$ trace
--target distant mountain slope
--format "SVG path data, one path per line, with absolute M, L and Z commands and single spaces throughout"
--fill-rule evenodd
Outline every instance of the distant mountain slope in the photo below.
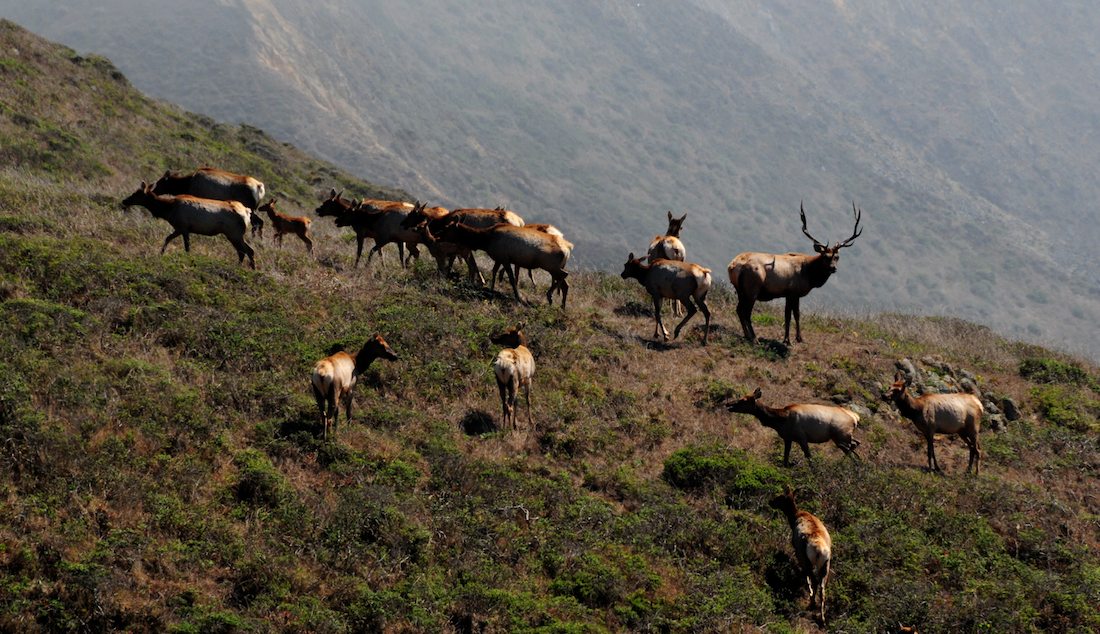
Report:
M 806 250 L 809 246 L 798 230 L 797 203 L 805 198 L 813 234 L 828 240 L 848 235 L 852 199 L 865 210 L 865 236 L 843 256 L 840 273 L 809 301 L 851 311 L 880 308 L 966 316 L 1015 334 L 1098 355 L 1093 325 L 1100 316 L 1100 281 L 1080 253 L 1100 238 L 1092 202 L 1100 198 L 1095 178 L 1098 91 L 1080 81 L 1098 61 L 1090 39 L 1099 12 L 1083 8 L 1046 11 L 984 2 L 921 9 L 866 2 L 686 3 L 562 3 L 535 5 L 483 0 L 456 6 L 436 0 L 369 2 L 340 0 L 318 7 L 268 0 L 149 4 L 127 0 L 26 4 L 0 0 L 0 11 L 75 47 L 109 54 L 143 89 L 219 118 L 252 122 L 361 174 L 400 185 L 417 196 L 450 205 L 510 205 L 528 217 L 562 224 L 577 244 L 577 264 L 613 268 L 661 229 L 664 210 L 688 211 L 685 234 L 690 256 L 719 272 L 739 250 Z

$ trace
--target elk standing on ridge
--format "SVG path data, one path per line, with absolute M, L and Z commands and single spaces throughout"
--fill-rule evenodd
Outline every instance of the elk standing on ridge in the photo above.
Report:
M 825 589 L 830 570 L 831 558 L 831 538 L 826 528 L 821 520 L 809 512 L 798 509 L 793 492 L 789 485 L 785 485 L 783 494 L 771 499 L 769 506 L 784 513 L 791 530 L 791 543 L 800 568 L 809 588 L 811 600 L 810 606 L 813 610 L 815 601 L 820 605 L 819 618 L 823 625 L 825 621 Z
M 352 200 L 346 200 L 341 197 L 342 192 L 331 189 L 329 197 L 322 202 L 314 213 L 320 217 L 333 217 L 338 226 L 349 226 L 355 231 L 357 242 L 356 258 L 353 266 L 357 267 L 360 260 L 365 239 L 369 237 L 376 238 L 373 219 L 367 218 L 367 214 L 355 215 L 356 210 L 358 210 L 365 204 L 381 209 L 396 209 L 411 211 L 414 206 L 406 202 L 365 199 L 357 203 Z M 399 243 L 399 254 L 404 262 L 403 247 Z M 414 245 L 410 245 L 410 254 L 417 253 Z
M 501 223 L 486 229 L 474 228 L 459 222 L 457 218 L 448 217 L 443 223 L 438 236 L 433 235 L 429 229 L 425 228 L 427 238 L 455 243 L 471 250 L 483 250 L 498 264 L 505 267 L 511 283 L 516 301 L 522 302 L 518 289 L 518 283 L 512 265 L 524 268 L 546 270 L 550 275 L 553 281 L 547 292 L 547 302 L 552 304 L 555 289 L 561 293 L 563 310 L 566 304 L 569 286 L 567 280 L 568 272 L 565 268 L 573 248 L 573 244 L 562 238 L 535 230 Z
M 686 218 L 686 213 L 679 218 L 675 218 L 670 209 L 667 213 L 668 221 L 668 227 L 665 234 L 656 236 L 651 242 L 648 252 L 648 260 L 651 264 L 658 259 L 663 259 L 683 262 L 686 261 L 686 250 L 679 237 L 682 226 Z M 674 316 L 679 316 L 683 314 L 683 305 L 677 300 L 671 300 Z
M 831 441 L 848 455 L 858 459 L 855 449 L 862 443 L 852 436 L 859 422 L 859 416 L 850 410 L 834 406 L 814 404 L 792 404 L 782 408 L 767 407 L 758 402 L 762 395 L 762 390 L 758 387 L 753 393 L 727 405 L 727 411 L 754 415 L 763 426 L 774 429 L 785 442 L 783 465 L 788 466 L 792 444 L 797 441 L 808 461 L 812 458 L 807 444 Z
M 975 475 L 979 474 L 981 454 L 978 436 L 983 409 L 980 399 L 969 393 L 931 394 L 915 397 L 907 391 L 912 381 L 900 373 L 895 373 L 894 382 L 882 399 L 894 402 L 902 416 L 912 421 L 918 430 L 926 438 L 927 448 L 928 470 L 937 472 L 941 471 L 934 453 L 934 434 L 959 435 L 969 447 L 968 473 L 973 469 Z
M 123 209 L 136 205 L 145 207 L 155 217 L 167 221 L 173 228 L 173 232 L 169 234 L 162 245 L 161 254 L 165 252 L 168 245 L 175 237 L 183 236 L 185 251 L 190 252 L 190 234 L 207 235 L 225 235 L 237 252 L 241 263 L 247 255 L 251 268 L 255 269 L 254 251 L 243 239 L 249 228 L 251 211 L 240 202 L 206 199 L 188 195 L 173 196 L 155 194 L 152 187 L 142 181 L 141 186 L 121 203 Z
M 194 172 L 186 175 L 168 171 L 154 184 L 153 191 L 159 195 L 189 195 L 197 197 L 218 200 L 235 200 L 251 210 L 250 219 L 252 236 L 262 238 L 263 221 L 256 212 L 265 195 L 265 184 L 253 177 L 210 167 L 201 167 Z
M 502 427 L 507 428 L 510 420 L 512 429 L 517 429 L 516 408 L 519 389 L 524 389 L 528 412 L 529 425 L 532 424 L 530 389 L 535 365 L 532 354 L 526 345 L 527 340 L 523 330 L 524 324 L 519 324 L 514 328 L 491 338 L 492 343 L 507 346 L 497 354 L 492 364 L 498 387 L 502 408 Z
M 377 357 L 393 361 L 397 359 L 397 355 L 380 335 L 376 334 L 369 339 L 355 356 L 342 351 L 337 351 L 316 363 L 311 376 L 312 389 L 321 416 L 325 439 L 331 426 L 334 432 L 338 421 L 340 403 L 344 403 L 346 424 L 351 422 L 352 391 L 359 377 Z
M 711 271 L 697 264 L 659 259 L 650 264 L 645 263 L 631 252 L 621 274 L 622 279 L 634 278 L 639 281 L 649 293 L 653 302 L 656 323 L 653 336 L 655 340 L 661 333 L 666 341 L 669 339 L 668 332 L 663 323 L 661 310 L 662 298 L 677 299 L 687 307 L 687 314 L 674 330 L 674 338 L 678 338 L 681 328 L 700 310 L 704 313 L 705 325 L 703 345 L 707 345 L 711 315 L 706 300 L 712 281 Z M 698 310 L 693 300 L 698 303 Z
M 266 212 L 275 230 L 273 241 L 281 247 L 284 234 L 291 233 L 296 235 L 305 243 L 308 252 L 312 255 L 313 251 L 313 243 L 309 234 L 310 227 L 312 220 L 306 217 L 291 216 L 278 212 L 275 208 L 278 199 L 274 199 L 260 206 L 257 211 Z
M 756 337 L 751 321 L 751 315 L 755 302 L 785 298 L 784 344 L 790 345 L 790 320 L 793 312 L 796 326 L 796 341 L 801 343 L 799 300 L 815 288 L 821 287 L 836 270 L 840 249 L 850 246 L 861 233 L 860 224 L 861 212 L 853 204 L 855 223 L 853 233 L 848 239 L 830 246 L 821 243 L 808 233 L 804 209 L 800 206 L 802 232 L 813 241 L 816 255 L 794 253 L 780 254 L 745 252 L 738 255 L 728 265 L 729 278 L 737 293 L 738 299 L 736 310 L 746 339 L 752 342 Z

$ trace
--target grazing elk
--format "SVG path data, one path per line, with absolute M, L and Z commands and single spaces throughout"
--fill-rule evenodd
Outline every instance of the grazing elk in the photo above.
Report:
M 793 312 L 796 328 L 796 341 L 801 343 L 799 300 L 815 288 L 821 287 L 836 270 L 840 249 L 850 246 L 861 233 L 860 223 L 861 211 L 853 205 L 855 225 L 851 237 L 831 246 L 821 243 L 807 231 L 805 211 L 800 205 L 802 232 L 813 241 L 816 255 L 794 253 L 780 254 L 745 252 L 738 255 L 728 265 L 729 278 L 737 293 L 738 301 L 736 309 L 745 337 L 751 342 L 756 338 L 751 321 L 751 315 L 755 302 L 785 298 L 785 310 L 784 343 L 790 345 L 789 333 L 791 317 Z
M 712 284 L 711 271 L 697 264 L 660 259 L 649 264 L 645 263 L 631 252 L 621 274 L 622 279 L 634 278 L 644 286 L 652 298 L 656 320 L 654 339 L 660 334 L 668 341 L 668 332 L 663 323 L 661 311 L 662 298 L 677 299 L 687 307 L 687 314 L 674 330 L 674 338 L 678 338 L 681 328 L 700 310 L 704 313 L 705 325 L 703 345 L 707 345 L 711 315 L 705 300 Z
M 313 242 L 309 234 L 311 222 L 310 218 L 285 215 L 274 208 L 279 199 L 274 199 L 260 206 L 257 211 L 265 212 L 271 222 L 275 232 L 273 239 L 281 248 L 284 234 L 290 233 L 298 236 L 305 244 L 309 253 L 313 254 Z
M 256 213 L 265 195 L 265 187 L 262 182 L 253 177 L 209 167 L 201 167 L 190 175 L 167 171 L 153 186 L 154 193 L 161 195 L 188 195 L 217 200 L 233 200 L 242 204 L 252 211 L 250 215 L 252 236 L 262 238 L 264 221 Z
M 934 434 L 959 435 L 969 447 L 968 473 L 972 468 L 975 475 L 979 474 L 981 456 L 979 434 L 983 408 L 980 399 L 969 393 L 932 394 L 915 397 L 907 391 L 912 380 L 899 372 L 895 374 L 894 383 L 883 396 L 884 400 L 893 402 L 904 417 L 912 421 L 927 443 L 928 471 L 941 471 L 934 453 Z
M 519 390 L 524 389 L 528 412 L 528 424 L 532 425 L 530 390 L 535 364 L 533 356 L 527 346 L 527 340 L 523 331 L 524 325 L 520 324 L 513 328 L 491 338 L 492 343 L 507 346 L 496 355 L 492 364 L 498 387 L 502 408 L 502 427 L 507 427 L 510 420 L 512 429 L 517 429 L 516 408 Z
M 780 511 L 785 515 L 791 530 L 791 543 L 801 571 L 808 585 L 811 599 L 810 609 L 815 608 L 815 600 L 820 606 L 818 615 L 823 625 L 825 621 L 825 589 L 830 570 L 831 558 L 831 538 L 828 531 L 820 519 L 808 512 L 798 508 L 792 491 L 789 485 L 785 485 L 783 494 L 771 499 L 769 506 Z
M 423 207 L 419 210 L 415 209 L 401 222 L 403 228 L 430 232 L 437 235 L 442 229 L 445 223 L 455 221 L 474 228 L 489 228 L 501 223 L 516 226 L 525 226 L 523 219 L 512 211 L 502 209 L 460 208 L 449 212 L 439 213 L 442 208 L 429 208 Z M 469 283 L 474 283 L 475 278 L 484 285 L 485 281 L 469 248 L 459 244 L 436 239 L 426 241 L 441 273 L 450 271 L 456 256 L 461 258 L 467 263 Z
M 762 395 L 762 390 L 758 388 L 752 393 L 726 405 L 729 412 L 754 415 L 763 426 L 774 429 L 785 443 L 783 465 L 788 466 L 792 444 L 797 442 L 807 459 L 811 459 L 808 443 L 823 443 L 831 441 L 848 455 L 858 459 L 855 449 L 861 444 L 853 435 L 859 421 L 859 416 L 850 410 L 840 407 L 816 404 L 793 404 L 780 408 L 767 407 L 758 402 Z
M 123 209 L 136 205 L 145 207 L 154 217 L 167 221 L 174 229 L 166 238 L 161 249 L 162 255 L 171 241 L 179 236 L 183 236 L 185 251 L 190 252 L 190 234 L 213 236 L 224 235 L 235 248 L 241 263 L 247 255 L 251 269 L 255 269 L 254 251 L 245 241 L 244 236 L 249 231 L 251 210 L 239 202 L 207 199 L 188 195 L 156 195 L 152 187 L 142 180 L 140 188 L 121 202 Z
M 311 376 L 312 390 L 321 416 L 325 439 L 331 426 L 335 433 L 341 401 L 344 405 L 346 424 L 351 422 L 352 391 L 359 377 L 375 359 L 397 360 L 398 356 L 380 335 L 376 334 L 367 341 L 356 355 L 352 355 L 342 351 L 337 351 L 316 363 Z
M 552 282 L 547 292 L 548 303 L 553 303 L 552 297 L 555 290 L 561 293 L 563 310 L 566 304 L 569 286 L 567 280 L 568 273 L 565 269 L 574 245 L 563 238 L 535 230 L 501 223 L 485 229 L 471 227 L 449 217 L 444 222 L 436 239 L 443 241 L 455 243 L 470 250 L 484 250 L 497 265 L 505 266 L 517 302 L 522 302 L 518 289 L 518 282 L 512 268 L 514 264 L 522 268 L 546 270 L 550 275 Z M 432 240 L 433 234 L 425 227 L 425 233 Z
M 341 193 L 331 188 L 329 197 L 322 202 L 315 212 L 319 217 L 332 217 L 338 226 L 349 226 L 355 231 L 357 242 L 356 258 L 353 266 L 357 267 L 360 260 L 365 239 L 369 237 L 376 238 L 373 232 L 374 222 L 366 218 L 366 214 L 355 214 L 365 204 L 381 209 L 402 209 L 408 211 L 412 211 L 413 205 L 398 201 L 390 201 L 366 199 L 359 202 L 343 199 Z M 399 256 L 404 260 L 403 250 L 399 244 Z M 410 253 L 416 252 L 413 244 L 410 248 Z
M 651 263 L 658 259 L 663 259 L 677 261 L 686 261 L 686 250 L 679 237 L 682 226 L 686 218 L 686 213 L 679 218 L 675 218 L 670 209 L 667 213 L 668 221 L 668 227 L 664 235 L 655 236 L 649 247 L 647 260 Z M 678 316 L 683 314 L 683 306 L 678 300 L 672 300 L 673 314 Z

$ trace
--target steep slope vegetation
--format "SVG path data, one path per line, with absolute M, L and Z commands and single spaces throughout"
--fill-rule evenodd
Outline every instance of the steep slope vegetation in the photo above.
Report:
M 1093 325 L 1100 314 L 1100 288 L 1092 268 L 1078 255 L 1097 241 L 1090 202 L 1099 196 L 1092 178 L 1097 93 L 1082 78 L 1095 66 L 1095 10 L 1002 9 L 996 1 L 906 8 L 872 2 L 713 3 L 565 2 L 547 6 L 483 0 L 456 6 L 437 0 L 393 2 L 339 0 L 319 7 L 265 0 L 152 5 L 129 0 L 25 3 L 0 1 L 3 10 L 80 49 L 107 52 L 146 90 L 201 112 L 274 130 L 311 152 L 448 205 L 506 205 L 571 227 L 581 265 L 614 268 L 629 249 L 656 232 L 668 207 L 692 214 L 685 230 L 693 258 L 718 271 L 739 251 L 807 249 L 798 229 L 797 200 L 806 199 L 816 236 L 847 236 L 847 207 L 854 198 L 867 212 L 869 232 L 845 260 L 844 271 L 816 301 L 828 306 L 964 316 L 1011 334 L 1098 356 Z
M 757 627 L 780 631 L 813 631 L 790 555 L 787 526 L 765 504 L 787 482 L 833 533 L 835 556 L 828 611 L 830 628 L 881 632 L 905 623 L 930 632 L 986 629 L 1072 631 L 1100 628 L 1098 377 L 1096 368 L 955 320 L 884 316 L 861 320 L 806 315 L 805 344 L 784 355 L 774 346 L 749 347 L 735 334 L 731 297 L 717 290 L 712 345 L 701 348 L 697 329 L 670 346 L 647 341 L 652 325 L 638 286 L 604 274 L 576 274 L 568 310 L 515 305 L 505 297 L 439 279 L 425 262 L 408 271 L 350 271 L 352 244 L 326 220 L 318 221 L 317 261 L 298 248 L 259 245 L 257 272 L 237 266 L 223 242 L 196 238 L 192 253 L 156 254 L 166 225 L 117 207 L 120 197 L 165 168 L 209 162 L 259 174 L 291 209 L 310 209 L 330 185 L 369 195 L 401 196 L 354 179 L 250 128 L 223 125 L 144 98 L 103 58 L 85 58 L 0 21 L 0 140 L 6 166 L 0 170 L 0 561 L 0 629 L 62 631 L 708 631 Z M 943 477 L 922 473 L 922 442 L 878 397 L 899 356 L 912 357 L 929 376 L 971 371 L 983 392 L 1019 402 L 1025 416 L 1000 433 L 983 431 L 984 475 L 967 479 L 962 443 L 940 439 L 937 452 L 949 471 Z M 779 467 L 775 436 L 752 421 L 726 415 L 722 403 L 759 385 L 770 402 L 834 400 L 867 409 L 860 427 L 862 463 L 847 461 L 831 447 L 814 447 L 814 466 Z M 334 341 L 354 346 L 381 331 L 402 358 L 374 368 L 358 387 L 356 421 L 322 443 L 306 379 L 311 365 Z M 533 393 L 535 427 L 510 434 L 496 433 L 489 333 L 525 320 L 538 366 Z M 779 327 L 775 311 L 758 314 L 760 334 L 773 337 Z

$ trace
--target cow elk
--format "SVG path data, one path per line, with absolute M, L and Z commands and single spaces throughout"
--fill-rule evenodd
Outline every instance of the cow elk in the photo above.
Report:
M 707 346 L 711 316 L 706 301 L 712 282 L 711 271 L 697 264 L 660 259 L 648 264 L 630 253 L 620 276 L 624 279 L 636 279 L 644 286 L 652 298 L 655 316 L 654 340 L 661 334 L 668 341 L 668 332 L 663 323 L 661 308 L 663 299 L 676 299 L 683 303 L 687 310 L 687 314 L 674 330 L 674 338 L 678 338 L 682 328 L 700 309 L 703 313 L 705 321 L 703 344 Z
M 241 203 L 251 211 L 250 218 L 252 236 L 263 238 L 263 221 L 256 212 L 265 195 L 265 184 L 253 177 L 210 167 L 201 167 L 190 175 L 167 171 L 153 186 L 153 192 L 159 195 L 189 195 L 197 197 L 218 200 L 232 200 Z
M 305 217 L 290 216 L 277 211 L 275 207 L 277 199 L 272 200 L 260 206 L 257 211 L 266 213 L 275 231 L 273 241 L 281 247 L 284 235 L 288 233 L 293 234 L 303 241 L 309 253 L 313 254 L 313 242 L 310 236 L 310 227 L 312 220 Z
M 516 410 L 519 390 L 523 388 L 528 412 L 528 425 L 532 424 L 530 393 L 531 383 L 535 366 L 533 356 L 527 346 L 527 339 L 523 331 L 523 323 L 491 338 L 492 343 L 507 346 L 497 354 L 493 361 L 492 366 L 496 379 L 502 407 L 502 427 L 507 428 L 510 421 L 512 429 L 517 429 Z
M 676 261 L 686 261 L 686 250 L 679 237 L 686 214 L 678 218 L 673 216 L 671 210 L 667 211 L 668 227 L 664 235 L 655 236 L 649 247 L 647 260 L 651 263 L 658 259 L 664 259 Z M 683 314 L 683 306 L 679 301 L 671 301 L 674 316 L 679 316 Z
M 402 227 L 408 229 L 416 229 L 422 233 L 428 232 L 437 236 L 446 223 L 457 222 L 473 228 L 490 228 L 498 224 L 507 224 L 518 227 L 525 226 L 525 222 L 518 214 L 504 209 L 462 208 L 443 213 L 438 212 L 443 208 L 430 208 L 422 205 L 415 209 L 402 222 Z M 472 285 L 476 280 L 484 285 L 485 282 L 470 248 L 456 243 L 433 238 L 425 240 L 430 252 L 436 260 L 440 273 L 450 272 L 455 258 L 462 258 L 467 264 L 469 281 Z
M 378 240 L 374 230 L 376 225 L 375 218 L 368 217 L 368 212 L 373 209 L 403 210 L 410 213 L 414 206 L 405 202 L 368 199 L 364 199 L 358 202 L 342 198 L 342 192 L 331 189 L 328 199 L 323 200 L 314 212 L 320 217 L 332 217 L 337 226 L 350 226 L 355 232 L 357 241 L 356 258 L 353 266 L 357 267 L 360 261 L 365 239 L 369 237 Z M 404 265 L 403 245 L 399 242 L 399 255 Z M 410 245 L 410 253 L 415 253 L 415 245 Z
M 728 266 L 729 278 L 737 293 L 738 300 L 736 311 L 746 339 L 753 342 L 756 337 L 751 321 L 752 310 L 757 301 L 768 301 L 780 298 L 785 298 L 784 344 L 790 345 L 790 321 L 793 313 L 796 327 L 796 341 L 801 343 L 799 300 L 815 288 L 823 286 L 832 274 L 836 272 L 840 249 L 850 246 L 861 234 L 860 221 L 862 212 L 853 204 L 855 223 L 852 235 L 844 241 L 835 243 L 831 246 L 821 243 L 808 232 L 804 209 L 800 206 L 802 232 L 813 241 L 816 255 L 794 253 L 780 254 L 745 252 L 735 256 Z
M 785 515 L 791 530 L 791 543 L 799 565 L 800 570 L 807 583 L 811 599 L 810 609 L 815 609 L 815 603 L 819 605 L 818 617 L 823 625 L 825 621 L 825 589 L 830 570 L 831 560 L 831 536 L 821 520 L 812 514 L 797 507 L 794 494 L 789 485 L 785 485 L 783 494 L 771 499 L 769 506 L 780 511 Z
M 972 394 L 965 393 L 931 394 L 915 397 L 908 391 L 912 380 L 899 372 L 895 374 L 894 382 L 882 399 L 894 402 L 902 416 L 911 420 L 927 442 L 928 471 L 941 472 L 934 451 L 934 435 L 939 434 L 960 436 L 969 448 L 968 472 L 979 474 L 981 456 L 979 434 L 983 408 L 980 400 Z
M 254 251 L 245 241 L 244 236 L 249 231 L 251 210 L 239 202 L 207 199 L 188 195 L 156 195 L 153 187 L 142 181 L 141 186 L 121 203 L 123 209 L 136 205 L 145 207 L 154 217 L 167 221 L 174 229 L 166 238 L 161 249 L 162 255 L 171 241 L 179 236 L 183 237 L 185 251 L 190 252 L 190 234 L 211 236 L 223 234 L 235 248 L 241 263 L 248 257 L 251 268 L 255 269 Z
M 371 364 L 374 360 L 380 358 L 392 361 L 398 359 L 397 355 L 380 335 L 376 334 L 367 341 L 356 355 L 352 355 L 342 351 L 337 351 L 316 363 L 311 376 L 312 389 L 319 410 L 325 439 L 331 426 L 335 434 L 340 404 L 344 404 L 346 424 L 351 422 L 352 391 L 356 384 L 358 378 Z
M 789 456 L 793 442 L 798 444 L 807 459 L 811 459 L 808 443 L 823 443 L 831 441 L 848 455 L 858 459 L 855 449 L 862 443 L 853 436 L 859 421 L 859 416 L 850 410 L 840 407 L 816 404 L 793 404 L 780 408 L 769 407 L 759 403 L 763 391 L 758 387 L 754 392 L 726 405 L 729 412 L 754 415 L 764 426 L 776 431 L 785 444 L 783 462 L 784 466 L 789 466 Z

